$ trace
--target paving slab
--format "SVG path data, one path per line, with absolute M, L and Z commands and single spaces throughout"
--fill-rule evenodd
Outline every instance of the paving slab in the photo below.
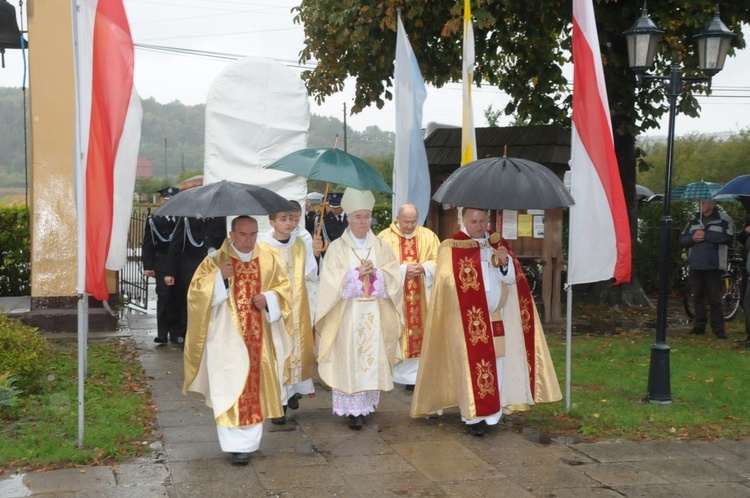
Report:
M 99 466 L 95 467 L 62 469 L 49 472 L 39 471 L 27 473 L 23 479 L 24 485 L 35 494 L 63 493 L 67 492 L 74 493 L 84 490 L 113 489 L 117 486 L 114 471 L 112 467 Z
M 529 498 L 533 496 L 531 493 L 512 482 L 507 479 L 497 477 L 492 479 L 457 480 L 453 481 L 443 481 L 439 483 L 440 488 L 443 490 L 446 496 L 464 498 L 484 498 L 498 496 L 518 498 Z
M 604 486 L 610 487 L 652 484 L 669 484 L 670 481 L 661 477 L 655 473 L 634 463 L 611 463 L 609 464 L 601 464 L 589 465 L 580 468 L 584 473 Z M 656 462 L 650 462 L 651 465 Z
M 576 450 L 586 455 L 596 461 L 604 463 L 611 462 L 644 461 L 642 460 L 660 460 L 670 457 L 652 445 L 628 441 L 615 441 L 609 442 L 582 443 L 575 445 Z

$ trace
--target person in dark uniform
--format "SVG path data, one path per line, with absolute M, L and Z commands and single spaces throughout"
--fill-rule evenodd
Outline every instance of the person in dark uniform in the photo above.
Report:
M 176 299 L 179 312 L 178 328 L 169 338 L 174 342 L 182 344 L 187 330 L 187 292 L 195 270 L 209 253 L 220 248 L 227 236 L 225 217 L 209 218 L 197 218 L 183 217 L 177 223 L 169 248 L 168 254 L 169 268 L 164 280 L 168 286 L 174 286 L 173 292 Z
M 144 275 L 155 279 L 157 300 L 156 314 L 157 318 L 157 336 L 153 341 L 160 344 L 167 343 L 170 335 L 175 333 L 178 328 L 179 311 L 176 306 L 177 302 L 173 297 L 173 288 L 167 285 L 164 278 L 168 269 L 168 252 L 175 228 L 177 219 L 173 217 L 155 216 L 151 215 L 147 217 L 142 244 L 142 250 L 141 255 Z M 176 194 L 178 190 L 174 186 L 160 190 L 163 200 Z
M 305 228 L 312 238 L 316 235 L 317 227 L 319 220 L 319 214 L 313 207 L 311 202 L 309 198 L 306 200 L 305 207 L 306 211 L 305 216 Z
M 347 217 L 340 205 L 343 193 L 329 193 L 327 199 L 327 209 L 323 219 L 323 228 L 322 232 L 324 241 L 331 242 L 339 238 L 348 226 Z

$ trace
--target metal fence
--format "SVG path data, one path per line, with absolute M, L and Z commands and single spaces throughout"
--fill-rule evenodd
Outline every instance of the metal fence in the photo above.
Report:
M 123 304 L 126 308 L 146 313 L 148 309 L 148 278 L 143 273 L 143 267 L 141 259 L 141 246 L 147 219 L 150 214 L 150 208 L 134 208 L 131 218 L 127 243 L 127 262 L 120 272 L 120 294 Z

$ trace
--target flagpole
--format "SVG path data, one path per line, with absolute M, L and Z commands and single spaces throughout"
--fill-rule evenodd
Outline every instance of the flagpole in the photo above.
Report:
M 85 171 L 83 167 L 85 155 L 81 141 L 81 96 L 79 48 L 78 16 L 84 14 L 79 12 L 77 0 L 71 0 L 71 18 L 74 54 L 75 94 L 75 116 L 74 169 L 76 193 L 77 229 L 78 296 L 77 307 L 78 386 L 78 435 L 77 444 L 79 449 L 84 447 L 85 393 L 85 388 L 88 324 L 88 296 L 85 291 L 86 269 L 86 246 Z M 81 9 L 86 8 L 82 4 Z
M 566 353 L 565 388 L 565 413 L 569 415 L 571 407 L 571 376 L 572 370 L 571 366 L 572 360 L 572 307 L 573 289 L 572 285 L 565 284 L 567 294 L 566 305 Z

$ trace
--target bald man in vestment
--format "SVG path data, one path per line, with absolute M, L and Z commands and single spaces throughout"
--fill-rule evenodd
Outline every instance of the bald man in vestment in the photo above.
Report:
M 380 232 L 377 236 L 390 244 L 400 264 L 401 279 L 404 297 L 403 312 L 405 327 L 400 343 L 402 359 L 394 368 L 393 382 L 404 384 L 407 390 L 413 390 L 416 380 L 423 339 L 427 308 L 432 287 L 440 241 L 434 232 L 418 224 L 419 214 L 415 205 L 405 204 L 399 208 L 396 218 L 387 229 Z
M 264 419 L 283 417 L 283 400 L 278 377 L 278 366 L 272 339 L 271 323 L 288 319 L 291 314 L 291 286 L 277 258 L 257 245 L 258 227 L 256 220 L 247 215 L 233 219 L 230 235 L 219 250 L 208 255 L 196 270 L 188 291 L 188 325 L 184 353 L 185 378 L 183 393 L 194 392 L 204 395 L 207 405 L 213 409 L 220 444 L 223 451 L 231 454 L 231 464 L 236 465 L 249 465 L 250 453 L 259 449 Z

